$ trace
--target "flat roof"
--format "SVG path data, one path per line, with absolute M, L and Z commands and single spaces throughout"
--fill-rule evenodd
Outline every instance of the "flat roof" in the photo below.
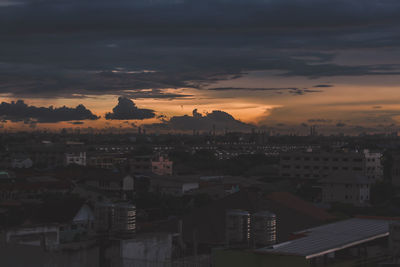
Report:
M 294 240 L 275 245 L 271 247 L 259 248 L 261 249 L 254 250 L 259 253 L 266 253 L 303 256 L 307 259 L 309 259 L 327 254 L 336 251 L 387 236 L 389 235 L 389 224 L 394 220 L 354 218 L 304 230 L 294 234 L 299 236 L 299 238 Z

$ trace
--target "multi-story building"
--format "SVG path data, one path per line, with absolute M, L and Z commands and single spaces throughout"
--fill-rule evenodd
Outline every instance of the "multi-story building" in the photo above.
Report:
M 391 158 L 391 183 L 395 186 L 400 186 L 400 153 L 392 153 Z
M 98 169 L 99 170 L 94 170 L 84 177 L 84 184 L 89 187 L 97 189 L 111 197 L 122 198 L 126 198 L 130 199 L 133 195 L 134 191 L 134 179 L 131 175 L 123 173 L 118 172 L 114 172 L 106 170 L 102 170 Z
M 354 175 L 349 172 L 344 173 L 337 173 L 319 181 L 322 185 L 322 202 L 327 203 L 333 203 L 335 202 L 352 204 L 356 206 L 362 206 L 368 204 L 370 199 L 370 182 L 368 178 L 364 176 L 358 175 Z
M 155 156 L 150 155 L 146 156 L 135 156 L 129 159 L 129 163 L 130 169 L 132 173 L 147 174 L 153 173 L 159 175 L 172 175 L 173 168 L 173 162 L 166 157 L 157 153 Z
M 124 154 L 118 153 L 104 153 L 100 154 L 95 154 L 90 156 L 88 160 L 88 165 L 91 166 L 98 168 L 107 169 L 111 169 L 115 168 L 119 166 L 122 166 L 126 164 L 127 158 Z
M 77 165 L 82 166 L 86 166 L 86 152 L 84 151 L 70 151 L 66 153 L 65 154 L 65 164 L 66 166 L 74 164 Z
M 280 157 L 280 176 L 286 178 L 311 179 L 318 179 L 325 178 L 337 172 L 349 172 L 355 175 L 364 175 L 372 182 L 382 179 L 383 173 L 380 159 L 381 157 L 381 153 L 372 153 L 366 150 L 362 152 L 347 152 L 343 151 L 337 152 L 325 152 L 321 151 L 303 152 L 294 152 L 282 153 Z
M 154 174 L 161 175 L 172 175 L 172 172 L 173 162 L 166 157 L 161 155 L 154 157 L 151 162 L 152 167 L 152 171 Z
M 383 167 L 382 160 L 383 154 L 380 152 L 373 152 L 369 150 L 364 150 L 365 162 L 365 176 L 372 182 L 383 179 Z

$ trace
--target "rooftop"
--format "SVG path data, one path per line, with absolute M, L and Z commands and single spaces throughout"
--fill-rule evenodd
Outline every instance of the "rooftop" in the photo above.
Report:
M 269 247 L 262 248 L 256 250 L 256 252 L 263 253 L 269 253 L 287 255 L 292 255 L 303 256 L 309 259 L 347 248 L 352 246 L 384 237 L 389 235 L 389 225 L 393 220 L 379 219 L 355 218 L 324 225 L 294 233 L 300 238 Z

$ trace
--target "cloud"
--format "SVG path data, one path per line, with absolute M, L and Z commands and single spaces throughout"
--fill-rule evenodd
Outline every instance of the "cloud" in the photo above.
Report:
M 344 123 L 338 123 L 337 122 L 336 127 L 344 127 L 347 125 Z
M 11 103 L 3 102 L 0 105 L 0 117 L 6 120 L 15 122 L 24 121 L 31 121 L 39 123 L 53 123 L 62 121 L 85 120 L 96 120 L 100 118 L 94 114 L 83 105 L 79 105 L 74 108 L 66 107 L 66 106 L 55 108 L 53 106 L 47 107 L 42 107 L 30 106 L 26 104 L 23 100 L 17 100 L 16 102 L 12 101 Z
M 226 130 L 233 131 L 246 131 L 251 129 L 255 127 L 254 125 L 248 124 L 240 121 L 236 119 L 228 113 L 219 110 L 215 110 L 210 113 L 203 114 L 199 113 L 197 109 L 193 109 L 192 116 L 187 115 L 181 116 L 174 116 L 169 119 L 171 120 L 165 120 L 161 123 L 145 125 L 146 128 L 153 129 L 167 130 L 190 131 L 211 131 L 215 128 L 216 131 L 221 132 Z
M 69 122 L 70 124 L 77 125 L 82 125 L 85 123 L 81 121 L 72 121 L 74 122 Z
M 317 85 L 312 86 L 315 88 L 324 88 L 335 87 L 333 85 L 327 84 L 319 84 Z
M 133 101 L 126 97 L 119 97 L 118 100 L 118 104 L 114 107 L 112 112 L 106 113 L 105 118 L 109 120 L 141 120 L 145 119 L 154 118 L 155 114 L 153 110 L 147 109 L 141 109 L 137 107 Z

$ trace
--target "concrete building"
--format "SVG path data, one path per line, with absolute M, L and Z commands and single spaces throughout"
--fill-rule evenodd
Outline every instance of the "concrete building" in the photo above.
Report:
M 365 162 L 365 175 L 368 179 L 369 181 L 374 182 L 378 181 L 383 179 L 383 167 L 382 160 L 383 154 L 380 152 L 375 152 L 368 150 L 364 150 Z
M 22 156 L 18 156 L 12 159 L 11 166 L 11 168 L 21 169 L 25 169 L 30 168 L 33 166 L 33 162 L 29 157 L 21 155 Z
M 139 234 L 131 238 L 112 240 L 112 246 L 106 251 L 107 257 L 111 259 L 112 266 L 128 267 L 133 266 L 172 266 L 171 262 L 172 258 L 172 234 L 164 233 L 150 233 L 146 234 Z
M 322 201 L 325 203 L 332 203 L 336 202 L 352 204 L 356 206 L 363 206 L 368 204 L 370 199 L 370 189 L 371 183 L 367 177 L 355 174 L 347 173 L 336 173 L 319 181 L 322 185 Z
M 330 175 L 337 172 L 349 172 L 360 175 L 364 175 L 372 181 L 374 182 L 377 180 L 382 179 L 383 174 L 380 160 L 381 154 L 379 153 L 372 153 L 368 151 L 360 152 L 324 152 L 320 151 L 308 152 L 296 152 L 282 153 L 280 157 L 280 176 L 284 178 L 311 179 L 315 180 L 328 177 Z
M 391 176 L 391 183 L 395 186 L 400 186 L 400 153 L 393 153 L 391 156 L 391 168 L 390 172 Z
M 138 174 L 150 174 L 152 171 L 152 165 L 151 160 L 152 162 L 152 156 L 135 156 L 131 158 L 128 161 L 131 173 Z
M 120 166 L 124 166 L 125 165 L 127 161 L 127 157 L 123 154 L 119 153 L 101 153 L 99 154 L 93 154 L 89 156 L 88 162 L 88 166 L 105 169 L 112 169 L 116 168 Z
M 170 160 L 165 156 L 161 155 L 157 155 L 151 160 L 152 170 L 153 173 L 159 175 L 172 175 L 173 169 L 173 162 Z
M 87 238 L 94 230 L 94 214 L 91 208 L 80 200 L 66 200 L 58 201 L 51 203 L 46 203 L 37 208 L 33 216 L 27 220 L 31 223 L 10 229 L 6 233 L 6 242 L 10 244 L 14 244 L 36 246 L 43 247 L 47 250 L 58 250 L 60 245 L 72 242 L 76 242 Z
M 86 166 L 86 152 L 82 151 L 71 151 L 66 153 L 65 154 L 65 165 L 67 166 L 73 164 L 81 166 Z
M 85 175 L 83 183 L 87 186 L 92 188 L 97 189 L 103 192 L 107 195 L 111 197 L 124 198 L 129 198 L 133 197 L 134 189 L 134 180 L 133 176 L 119 172 L 115 171 L 111 171 L 102 169 L 96 169 L 98 170 L 93 170 L 86 175 Z
M 132 236 L 136 231 L 136 208 L 133 204 L 127 203 L 119 203 L 105 202 L 103 203 L 98 203 L 95 208 L 96 219 L 95 222 L 95 227 L 97 232 L 104 233 L 121 236 Z

